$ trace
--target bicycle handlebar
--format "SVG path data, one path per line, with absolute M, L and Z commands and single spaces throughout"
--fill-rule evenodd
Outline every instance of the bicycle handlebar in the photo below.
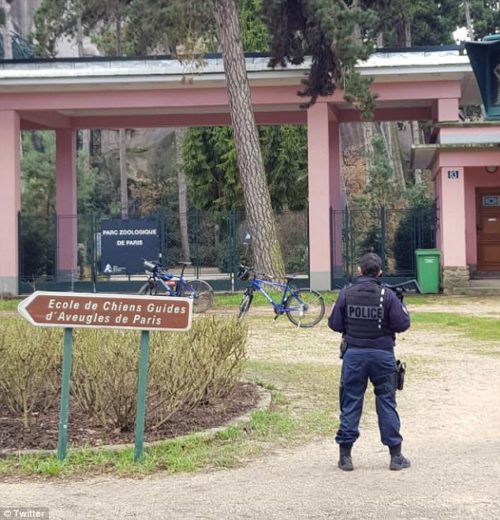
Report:
M 250 273 L 254 274 L 254 278 L 257 278 L 265 280 L 266 279 L 272 280 L 274 278 L 264 273 L 256 273 L 255 269 L 253 267 L 247 266 L 243 264 L 240 264 L 237 274 L 237 277 L 241 279 L 242 280 L 248 280 Z
M 145 270 L 148 275 L 153 277 L 162 279 L 166 281 L 173 279 L 182 279 L 184 272 L 186 266 L 191 264 L 185 262 L 180 264 L 184 267 L 182 267 L 182 271 L 180 275 L 176 275 L 171 273 L 160 265 L 160 263 L 154 261 L 144 260 L 143 265 Z
M 146 260 L 143 263 L 144 269 L 147 271 L 151 271 L 153 272 L 160 268 L 159 264 Z
M 382 284 L 386 287 L 394 291 L 400 290 L 403 292 L 409 291 L 408 290 L 407 286 L 413 286 L 413 288 L 415 288 L 418 293 L 422 293 L 422 292 L 417 280 L 413 279 L 414 280 L 410 280 L 396 284 L 392 285 L 388 284 Z

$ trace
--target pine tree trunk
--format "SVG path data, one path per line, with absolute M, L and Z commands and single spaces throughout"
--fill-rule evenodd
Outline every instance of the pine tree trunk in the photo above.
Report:
M 79 58 L 84 56 L 84 47 L 83 43 L 84 37 L 81 12 L 79 13 L 77 17 L 77 24 L 76 39 L 78 54 Z
M 470 10 L 470 2 L 469 0 L 465 0 L 464 2 L 465 12 L 467 31 L 468 36 L 470 41 L 474 41 L 474 31 L 472 23 L 471 15 Z
M 406 188 L 402 158 L 398 137 L 396 123 L 394 122 L 385 122 L 381 124 L 382 132 L 386 145 L 387 150 L 393 166 L 394 175 L 395 181 L 399 183 L 402 189 L 405 190 Z
M 86 171 L 90 169 L 90 129 L 81 130 L 82 136 L 82 153 Z M 84 36 L 81 13 L 79 13 L 77 17 L 77 23 L 76 40 L 78 53 L 78 57 L 84 57 L 84 44 L 83 46 Z
M 190 252 L 188 230 L 188 215 L 187 192 L 187 182 L 182 167 L 182 142 L 186 134 L 186 128 L 178 128 L 175 131 L 176 163 L 178 190 L 179 225 L 180 229 L 181 248 L 183 261 L 190 261 Z
M 126 134 L 126 129 L 120 128 L 119 131 L 119 149 L 120 185 L 121 215 L 122 219 L 127 219 L 129 215 L 128 186 L 127 177 Z M 116 40 L 115 45 L 116 55 L 121 57 L 121 5 L 120 0 L 116 3 L 115 20 Z
M 120 177 L 120 191 L 121 213 L 121 219 L 127 219 L 129 214 L 128 209 L 128 196 L 127 175 L 126 152 L 126 129 L 119 129 L 119 155 Z
M 371 166 L 371 161 L 374 153 L 373 144 L 373 123 L 369 122 L 364 122 L 366 123 L 362 123 L 363 133 L 364 149 L 366 161 L 366 174 L 367 184 L 369 183 L 369 179 Z
M 418 121 L 412 121 L 411 124 L 412 138 L 413 145 L 420 144 L 420 129 Z M 410 23 L 407 19 L 405 22 L 405 47 L 412 47 L 412 42 L 411 27 Z M 415 169 L 414 174 L 415 184 L 419 184 L 421 181 L 421 169 Z
M 215 0 L 215 16 L 222 50 L 230 112 L 235 141 L 238 168 L 244 196 L 246 214 L 252 239 L 252 250 L 255 262 L 255 268 L 259 271 L 278 277 L 284 275 L 284 266 L 276 229 L 269 191 L 265 174 L 257 129 L 251 103 L 249 82 L 248 81 L 235 0 Z
M 420 129 L 418 121 L 412 121 L 411 123 L 412 135 L 412 141 L 414 145 L 417 145 L 421 143 L 420 134 Z M 415 169 L 414 172 L 415 184 L 419 184 L 421 181 L 421 176 L 422 172 L 421 169 Z
M 412 45 L 412 41 L 411 24 L 409 20 L 405 20 L 404 28 L 405 32 L 405 47 L 411 47 Z
M 11 5 L 7 1 L 3 0 L 1 7 L 3 8 L 5 17 L 5 22 L 3 28 L 3 41 L 4 55 L 4 59 L 13 59 L 12 47 L 12 43 L 10 34 L 13 27 L 11 13 Z

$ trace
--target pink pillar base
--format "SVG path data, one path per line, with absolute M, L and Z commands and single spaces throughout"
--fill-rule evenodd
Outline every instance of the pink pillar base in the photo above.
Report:
M 76 173 L 76 135 L 75 130 L 69 129 L 56 130 L 56 204 L 57 226 L 57 281 L 70 281 L 76 276 L 77 268 L 77 196 Z
M 327 103 L 318 102 L 308 109 L 307 117 L 308 123 L 308 174 L 309 196 L 309 234 L 310 256 L 310 284 L 312 288 L 326 290 L 331 289 L 332 271 L 332 257 L 341 262 L 341 255 L 332 253 L 332 225 L 330 217 L 330 208 L 340 209 L 340 181 L 339 124 L 333 120 Z M 335 250 L 338 254 L 341 249 L 341 244 L 336 243 Z
M 460 284 L 468 283 L 468 267 L 466 263 L 466 228 L 464 167 L 441 167 L 436 179 L 438 187 L 439 205 L 439 219 L 440 225 L 438 245 L 441 252 L 441 261 L 443 276 L 443 283 L 445 287 L 450 284 L 450 280 L 458 276 Z M 460 275 L 453 275 L 456 271 Z
M 2 148 L 0 155 L 0 242 L 1 246 L 0 263 L 0 298 L 5 296 L 18 294 L 19 279 L 18 234 L 18 213 L 20 209 L 20 123 L 18 114 L 13 111 L 0 111 L 0 141 Z

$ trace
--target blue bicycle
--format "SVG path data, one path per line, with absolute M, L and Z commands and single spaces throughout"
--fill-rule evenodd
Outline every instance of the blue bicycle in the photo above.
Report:
M 293 288 L 289 283 L 297 277 L 293 275 L 285 275 L 286 283 L 275 282 L 264 276 L 262 278 L 258 278 L 253 268 L 244 265 L 240 265 L 237 275 L 240 279 L 245 281 L 251 279 L 245 291 L 239 307 L 239 319 L 241 319 L 248 311 L 252 302 L 253 296 L 256 291 L 260 292 L 272 306 L 276 315 L 275 319 L 281 315 L 285 314 L 292 323 L 298 327 L 312 327 L 319 323 L 323 317 L 325 312 L 325 305 L 322 295 L 318 292 L 309 288 L 297 289 Z M 275 301 L 263 287 L 267 285 L 274 289 L 281 291 L 281 296 L 279 301 Z
M 207 311 L 213 304 L 213 290 L 209 283 L 201 279 L 186 280 L 184 276 L 185 268 L 192 264 L 189 262 L 180 262 L 182 269 L 180 275 L 175 275 L 163 269 L 159 263 L 151 261 L 145 260 L 144 265 L 145 272 L 149 275 L 148 281 L 140 288 L 138 294 L 143 295 L 152 295 L 179 296 L 193 298 L 193 308 L 194 312 L 201 313 Z

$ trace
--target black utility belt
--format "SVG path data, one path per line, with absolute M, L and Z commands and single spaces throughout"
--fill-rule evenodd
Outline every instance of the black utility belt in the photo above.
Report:
M 370 349 L 383 350 L 392 351 L 394 350 L 394 346 L 377 346 L 357 345 L 346 342 L 346 348 L 366 349 Z
M 343 337 L 340 344 L 340 348 L 339 357 L 342 360 L 348 348 L 349 349 L 360 349 L 364 350 L 372 348 L 372 349 L 381 350 L 392 352 L 393 352 L 394 348 L 393 346 L 389 347 L 365 346 L 360 346 L 351 344 L 346 341 Z

